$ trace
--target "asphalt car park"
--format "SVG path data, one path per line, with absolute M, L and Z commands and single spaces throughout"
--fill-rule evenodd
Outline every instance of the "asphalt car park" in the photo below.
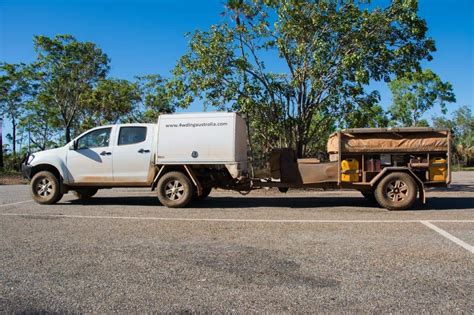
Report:
M 366 200 L 356 191 L 290 191 L 285 195 L 273 190 L 259 190 L 245 196 L 223 191 L 213 192 L 209 198 L 184 209 L 171 209 L 160 206 L 155 194 L 145 189 L 120 189 L 104 190 L 91 200 L 81 201 L 68 194 L 57 205 L 41 206 L 31 202 L 27 186 L 0 186 L 0 312 L 136 312 L 149 311 L 172 312 L 425 312 L 473 313 L 474 306 L 474 172 L 457 172 L 451 188 L 428 191 L 428 203 L 410 211 L 387 211 Z

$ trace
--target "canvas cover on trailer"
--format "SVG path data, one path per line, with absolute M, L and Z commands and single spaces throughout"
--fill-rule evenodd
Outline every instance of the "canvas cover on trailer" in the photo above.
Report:
M 384 152 L 405 153 L 428 152 L 447 152 L 450 140 L 450 133 L 448 129 L 440 129 L 417 127 L 419 128 L 362 128 L 341 130 L 340 144 L 339 141 L 338 133 L 335 133 L 330 136 L 327 145 L 327 150 L 329 154 L 339 153 L 339 147 L 342 153 L 357 153 Z

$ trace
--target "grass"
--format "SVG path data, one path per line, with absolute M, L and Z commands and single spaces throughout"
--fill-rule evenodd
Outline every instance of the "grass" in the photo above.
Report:
M 2 171 L 4 170 L 0 171 L 0 185 L 14 185 L 27 184 L 28 182 L 27 180 L 23 178 L 20 172 L 12 171 Z
M 471 167 L 461 167 L 459 171 L 474 171 L 474 166 L 469 166 Z M 454 172 L 455 171 L 458 171 L 457 167 L 453 167 Z

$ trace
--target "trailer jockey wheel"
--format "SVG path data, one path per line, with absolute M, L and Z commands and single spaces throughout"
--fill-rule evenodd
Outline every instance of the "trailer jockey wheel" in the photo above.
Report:
M 184 207 L 192 200 L 194 193 L 194 186 L 186 175 L 180 172 L 173 171 L 165 174 L 159 180 L 157 185 L 158 199 L 164 206 L 172 208 L 179 208 Z
M 411 208 L 416 200 L 417 194 L 417 186 L 414 180 L 410 174 L 399 172 L 395 172 L 387 175 L 379 182 L 375 190 L 375 197 L 380 206 L 389 210 L 405 210 Z

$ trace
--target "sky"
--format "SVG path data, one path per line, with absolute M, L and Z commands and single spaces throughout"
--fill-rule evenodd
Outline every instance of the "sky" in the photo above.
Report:
M 33 61 L 35 57 L 32 40 L 34 35 L 44 35 L 52 37 L 57 34 L 71 34 L 81 41 L 90 41 L 96 43 L 111 59 L 110 77 L 132 80 L 136 75 L 157 74 L 168 76 L 178 58 L 187 51 L 188 38 L 186 34 L 195 30 L 205 30 L 223 20 L 222 13 L 224 0 L 154 0 L 81 0 L 0 0 L 0 62 L 16 63 Z M 431 69 L 444 80 L 452 83 L 457 100 L 456 104 L 448 104 L 450 114 L 461 105 L 474 105 L 474 0 L 419 0 L 419 15 L 426 20 L 429 28 L 428 36 L 435 38 L 437 49 L 432 62 L 423 62 L 423 66 Z M 385 109 L 391 104 L 391 95 L 385 83 L 374 83 L 369 88 L 380 90 L 382 98 L 381 103 Z M 203 111 L 203 106 L 199 102 L 191 106 L 187 111 Z M 439 109 L 435 109 L 425 115 L 427 119 L 441 114 Z M 3 136 L 12 131 L 9 123 L 4 121 Z M 387 0 L 381 1 L 373 0 L 374 4 L 385 4 Z

